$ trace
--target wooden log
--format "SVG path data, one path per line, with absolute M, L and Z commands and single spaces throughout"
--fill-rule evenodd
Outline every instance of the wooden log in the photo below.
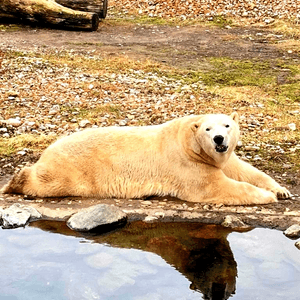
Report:
M 70 8 L 61 5 L 57 3 L 53 0 L 1 0 L 2 2 L 0 6 L 0 12 L 5 14 L 12 15 L 19 18 L 35 20 L 39 22 L 49 24 L 56 25 L 73 27 L 88 28 L 92 30 L 97 30 L 99 23 L 99 18 L 97 14 L 89 12 L 74 10 Z
M 108 0 L 54 0 L 58 3 L 66 7 L 68 7 L 72 9 L 77 10 L 89 12 L 94 12 L 98 14 L 99 18 L 104 19 L 106 19 L 105 18 L 107 14 L 108 4 Z

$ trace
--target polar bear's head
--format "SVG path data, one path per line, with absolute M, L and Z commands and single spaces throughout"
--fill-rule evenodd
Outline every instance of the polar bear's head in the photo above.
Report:
M 195 122 L 191 124 L 194 135 L 193 151 L 199 155 L 205 160 L 209 160 L 208 163 L 213 164 L 220 167 L 226 162 L 235 148 L 239 138 L 239 130 L 238 121 L 239 117 L 236 112 L 228 116 L 229 115 L 218 114 L 204 115 L 200 120 Z

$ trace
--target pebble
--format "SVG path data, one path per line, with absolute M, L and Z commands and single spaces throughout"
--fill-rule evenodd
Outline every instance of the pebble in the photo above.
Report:
M 23 123 L 18 119 L 11 118 L 5 121 L 6 125 L 10 125 L 14 127 L 18 127 Z
M 243 228 L 248 227 L 245 223 L 236 216 L 232 215 L 227 215 L 224 219 L 224 220 L 221 225 L 225 227 L 234 228 Z
M 250 151 L 257 151 L 261 148 L 257 146 L 253 146 L 249 145 L 251 146 L 245 146 L 245 150 Z
M 151 222 L 158 219 L 158 217 L 157 216 L 153 216 L 149 215 L 150 216 L 145 217 L 144 221 L 147 222 Z
M 292 123 L 288 124 L 289 129 L 293 131 L 297 130 L 296 129 L 296 124 L 295 123 Z
M 183 19 L 194 19 L 200 17 L 206 17 L 209 21 L 213 20 L 215 16 L 229 16 L 251 18 L 262 21 L 266 24 L 270 24 L 274 22 L 276 18 L 299 18 L 300 12 L 299 6 L 293 1 L 271 0 L 260 1 L 256 0 L 252 1 L 240 0 L 219 0 L 213 1 L 209 0 L 193 1 L 156 0 L 155 3 L 151 0 L 110 0 L 110 6 L 114 8 L 120 8 L 129 12 L 132 11 L 138 11 L 139 14 L 145 14 L 151 17 L 173 18 L 176 17 Z
M 25 151 L 19 151 L 16 153 L 23 156 L 26 155 L 27 152 Z
M 152 202 L 148 200 L 143 201 L 141 204 L 146 205 L 152 205 Z
M 300 225 L 296 224 L 294 224 L 284 231 L 284 235 L 288 237 L 293 239 L 295 238 L 299 238 L 300 236 Z
M 91 126 L 91 122 L 88 120 L 83 120 L 79 122 L 79 125 L 81 128 L 85 128 L 89 126 L 90 127 Z

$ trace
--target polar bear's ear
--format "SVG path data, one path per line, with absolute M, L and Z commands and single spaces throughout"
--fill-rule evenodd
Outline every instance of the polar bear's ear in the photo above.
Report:
M 197 130 L 200 126 L 198 122 L 195 122 L 191 124 L 191 127 L 192 131 L 196 132 Z
M 235 112 L 231 114 L 230 116 L 238 125 L 239 121 L 239 116 L 237 112 Z

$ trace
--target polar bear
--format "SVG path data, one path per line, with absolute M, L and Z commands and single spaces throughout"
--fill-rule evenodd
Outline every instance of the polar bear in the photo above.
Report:
M 110 127 L 85 130 L 60 139 L 46 149 L 37 163 L 30 167 L 25 167 L 20 173 L 15 175 L 3 189 L 2 193 L 16 193 L 42 197 L 57 197 L 72 196 L 110 198 L 139 198 L 152 195 L 163 196 L 168 195 L 192 202 L 201 202 L 220 203 L 228 205 L 262 204 L 276 202 L 278 198 L 290 198 L 289 190 L 281 186 L 270 177 L 249 164 L 239 159 L 234 152 L 239 136 L 238 115 L 235 111 L 232 115 L 214 114 L 182 117 L 165 123 L 161 125 L 132 127 Z

